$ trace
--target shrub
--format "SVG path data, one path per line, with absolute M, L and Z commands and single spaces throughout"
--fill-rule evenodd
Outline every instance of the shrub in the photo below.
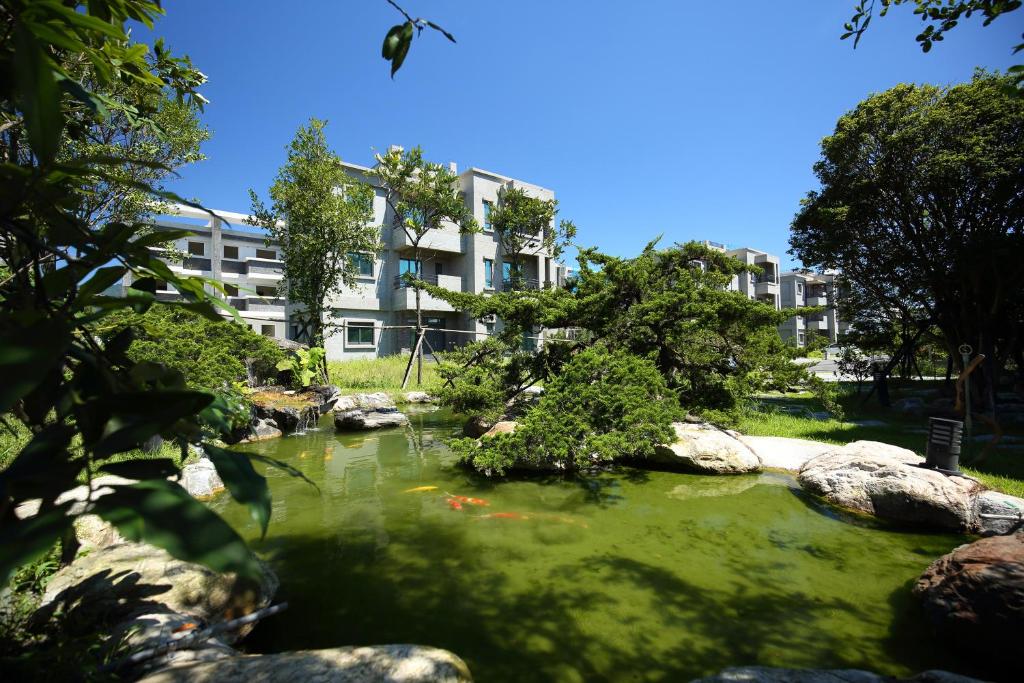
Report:
M 645 457 L 652 454 L 657 444 L 670 442 L 673 438 L 672 422 L 681 418 L 682 412 L 675 396 L 652 361 L 620 350 L 612 351 L 603 346 L 595 346 L 578 353 L 551 379 L 536 406 L 528 410 L 514 433 L 502 434 L 483 440 L 478 447 L 475 441 L 464 439 L 455 443 L 463 461 L 488 474 L 502 474 L 518 460 L 536 463 L 552 463 L 566 470 L 576 470 L 625 457 Z
M 246 326 L 229 321 L 211 321 L 186 310 L 156 306 L 143 315 L 131 314 L 120 316 L 116 325 L 134 327 L 137 335 L 127 354 L 135 362 L 147 361 L 158 362 L 181 372 L 191 388 L 220 389 L 251 377 L 258 381 L 276 375 L 276 364 L 284 358 L 284 354 L 272 340 L 256 333 Z

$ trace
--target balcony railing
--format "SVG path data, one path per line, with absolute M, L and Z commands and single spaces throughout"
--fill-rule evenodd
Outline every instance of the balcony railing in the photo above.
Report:
M 493 289 L 496 291 L 515 291 L 540 290 L 540 283 L 539 279 L 533 278 L 509 278 L 511 279 L 494 282 L 495 286 Z

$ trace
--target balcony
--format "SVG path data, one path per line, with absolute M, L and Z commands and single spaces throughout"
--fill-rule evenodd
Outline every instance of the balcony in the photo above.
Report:
M 776 282 L 758 279 L 755 283 L 755 296 L 759 297 L 764 296 L 778 296 L 779 292 L 779 286 Z
M 515 291 L 540 290 L 540 281 L 535 278 L 516 278 L 507 280 L 494 282 L 496 283 L 495 291 Z
M 394 278 L 394 288 L 392 305 L 395 310 L 415 310 L 416 306 L 415 288 L 407 286 L 401 275 Z M 463 286 L 461 277 L 447 275 L 421 276 L 422 281 L 456 292 L 463 292 Z M 421 291 L 420 300 L 422 310 L 451 312 L 455 309 L 446 302 L 432 296 L 425 291 Z
M 821 295 L 808 295 L 806 298 L 806 305 L 816 307 L 821 306 L 823 307 L 828 305 L 827 297 L 823 294 Z
M 237 310 L 245 310 L 249 312 L 276 313 L 284 314 L 285 309 L 286 299 L 282 297 L 247 296 L 243 297 L 245 301 L 244 307 Z
M 282 270 L 284 263 L 280 260 L 249 257 L 245 259 L 246 266 L 246 270 L 249 280 L 264 282 L 280 282 L 283 278 Z
M 420 249 L 459 254 L 465 253 L 463 247 L 461 235 L 456 232 L 441 230 L 429 230 L 420 240 L 419 245 Z M 412 249 L 413 244 L 404 230 L 396 227 L 392 232 L 392 238 L 391 245 L 393 249 L 400 251 Z
M 808 319 L 806 323 L 806 329 L 809 331 L 816 331 L 827 332 L 828 328 L 828 324 L 827 320 L 823 319 L 820 320 Z

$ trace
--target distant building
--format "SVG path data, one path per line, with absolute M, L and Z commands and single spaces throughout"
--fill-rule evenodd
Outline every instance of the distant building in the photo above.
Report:
M 798 347 L 805 347 L 811 335 L 821 335 L 826 337 L 830 345 L 836 344 L 840 336 L 846 333 L 849 326 L 841 321 L 835 304 L 838 292 L 837 275 L 831 273 L 819 274 L 803 271 L 791 271 L 781 275 L 781 303 L 783 308 L 816 307 L 824 307 L 824 311 L 808 316 L 793 316 L 779 327 L 782 338 Z
M 778 256 L 748 247 L 729 249 L 725 244 L 711 241 L 702 241 L 703 245 L 737 259 L 745 264 L 758 267 L 762 271 L 759 275 L 749 271 L 733 277 L 728 289 L 741 292 L 751 299 L 755 299 L 771 306 L 776 310 L 780 310 L 780 299 L 779 292 L 780 260 Z

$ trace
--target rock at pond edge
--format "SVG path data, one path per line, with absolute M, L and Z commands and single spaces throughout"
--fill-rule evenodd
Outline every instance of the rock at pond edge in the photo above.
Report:
M 925 612 L 938 631 L 958 647 L 965 647 L 979 654 L 1006 663 L 1019 662 L 1020 637 L 1024 632 L 1024 530 L 1011 535 L 985 538 L 960 546 L 932 563 L 914 585 L 913 592 L 921 601 Z
M 671 444 L 657 446 L 654 455 L 640 462 L 640 464 L 661 465 L 704 474 L 741 474 L 759 472 L 762 468 L 760 457 L 744 443 L 731 434 L 712 425 L 703 423 L 678 422 L 672 424 L 677 439 Z
M 470 683 L 472 677 L 464 661 L 453 653 L 438 648 L 401 644 L 372 646 L 348 647 L 233 657 L 210 662 L 161 670 L 143 679 L 144 683 L 199 683 L 208 682 L 227 683 L 257 681 L 324 681 L 372 683 Z

